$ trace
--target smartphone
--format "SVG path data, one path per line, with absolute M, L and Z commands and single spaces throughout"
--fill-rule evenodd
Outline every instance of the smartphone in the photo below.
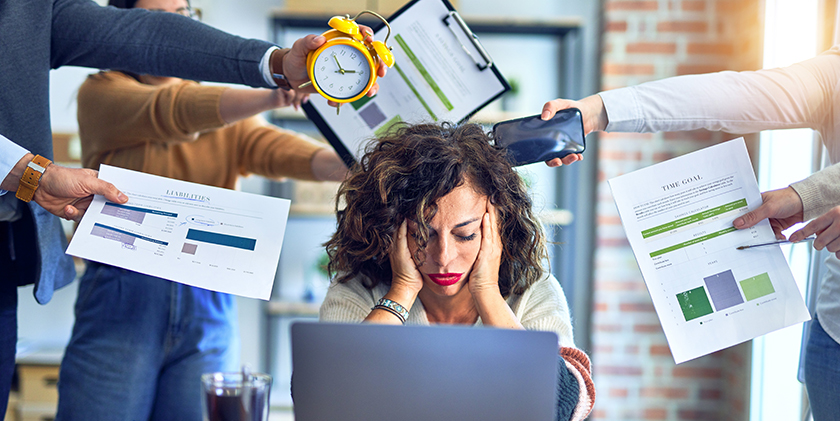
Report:
M 552 119 L 544 121 L 537 115 L 499 122 L 493 126 L 493 137 L 497 145 L 506 148 L 509 152 L 508 156 L 514 166 L 546 161 L 556 158 L 561 158 L 571 154 L 583 153 L 585 149 L 585 138 L 581 113 L 579 109 L 570 108 L 558 111 Z

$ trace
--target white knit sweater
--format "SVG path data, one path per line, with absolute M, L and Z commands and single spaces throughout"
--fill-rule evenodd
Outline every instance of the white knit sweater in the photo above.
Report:
M 548 331 L 557 333 L 561 347 L 574 347 L 573 334 L 569 311 L 564 293 L 559 282 L 551 275 L 535 283 L 521 295 L 512 294 L 506 301 L 524 328 L 528 330 Z M 357 277 L 343 284 L 332 282 L 320 310 L 320 320 L 327 322 L 361 322 L 368 316 L 372 308 L 389 290 L 390 286 L 381 283 L 369 291 Z M 412 306 L 406 324 L 430 325 L 424 307 L 419 299 Z M 483 325 L 480 317 L 475 325 Z
M 559 283 L 553 276 L 549 276 L 531 285 L 522 295 L 512 294 L 506 301 L 524 328 L 528 330 L 547 331 L 557 333 L 559 340 L 559 354 L 565 362 L 566 367 L 578 382 L 579 394 L 571 420 L 583 420 L 591 412 L 595 396 L 595 389 L 591 377 L 590 362 L 585 353 L 575 348 L 569 311 L 564 293 Z M 357 276 L 344 284 L 332 282 L 320 310 L 320 320 L 326 322 L 362 322 L 369 314 L 374 306 L 389 290 L 390 285 L 380 284 L 372 289 L 367 289 Z M 418 299 L 411 307 L 406 324 L 430 325 L 422 302 Z M 475 326 L 482 325 L 480 317 Z

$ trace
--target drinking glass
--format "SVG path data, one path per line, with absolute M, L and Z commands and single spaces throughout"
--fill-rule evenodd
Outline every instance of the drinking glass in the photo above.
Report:
M 246 371 L 237 373 L 229 372 L 204 373 L 201 378 L 202 384 L 202 408 L 204 421 L 267 421 L 269 413 L 269 401 L 271 382 L 271 376 L 263 373 L 249 373 Z

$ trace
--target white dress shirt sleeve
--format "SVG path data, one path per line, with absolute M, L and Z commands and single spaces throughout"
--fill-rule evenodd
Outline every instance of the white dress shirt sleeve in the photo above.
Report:
M 278 86 L 273 77 L 270 67 L 270 60 L 271 54 L 275 51 L 280 49 L 276 46 L 271 46 L 266 52 L 260 62 L 260 69 L 262 73 L 264 79 L 267 84 L 271 87 L 276 87 Z
M 812 59 L 783 68 L 738 72 L 727 71 L 716 73 L 675 77 L 600 93 L 609 119 L 606 131 L 631 132 L 681 131 L 703 129 L 741 134 L 767 130 L 794 128 L 814 128 L 824 133 L 824 128 L 833 131 L 833 127 L 826 127 L 826 116 L 832 114 L 833 102 L 840 77 L 840 45 Z
M 22 157 L 26 155 L 29 151 L 13 142 L 1 134 L 0 135 L 0 176 L 3 176 L 0 180 L 5 179 Z M 8 192 L 4 190 L 0 190 L 0 197 Z
M 814 58 L 783 68 L 741 72 L 726 72 L 675 77 L 600 93 L 609 119 L 606 131 L 631 132 L 681 131 L 703 129 L 741 134 L 777 129 L 808 128 L 817 130 L 833 164 L 840 162 L 840 44 Z M 840 163 L 814 174 L 807 179 L 791 185 L 803 201 L 805 221 L 819 215 L 840 203 Z

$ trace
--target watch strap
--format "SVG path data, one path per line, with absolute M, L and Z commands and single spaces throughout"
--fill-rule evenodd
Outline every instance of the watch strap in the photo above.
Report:
M 282 72 L 283 68 L 282 64 L 286 54 L 291 50 L 287 49 L 278 49 L 273 52 L 269 62 L 269 69 L 271 77 L 277 85 L 278 88 L 286 90 L 291 90 L 292 88 L 288 80 Z
M 291 90 L 291 86 L 286 77 L 282 74 L 276 73 L 272 73 L 272 77 L 276 84 L 277 84 L 278 88 L 285 90 Z
M 21 178 L 16 194 L 17 198 L 25 202 L 29 202 L 33 199 L 35 192 L 39 186 L 39 181 L 46 169 L 52 162 L 48 159 L 40 155 L 36 155 L 27 165 Z

